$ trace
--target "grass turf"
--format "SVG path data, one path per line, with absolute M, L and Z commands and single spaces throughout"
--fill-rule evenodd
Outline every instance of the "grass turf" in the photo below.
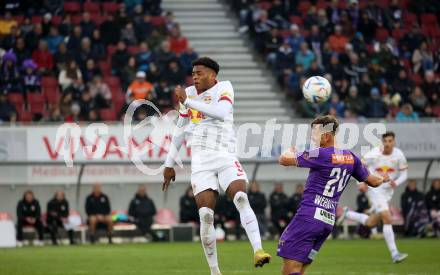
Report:
M 43 247 L 26 247 L 18 249 L 0 249 L 0 275 L 68 275 L 89 274 L 94 275 L 139 274 L 183 274 L 187 275 L 210 274 L 206 263 L 200 243 L 151 243 L 147 244 L 113 245 L 83 245 L 71 247 L 66 246 L 56 247 L 49 246 Z M 308 270 L 307 274 L 337 275 L 346 274 L 350 275 L 365 274 L 375 275 L 386 274 L 392 275 L 403 274 L 425 274 L 429 275 L 440 274 L 440 240 L 411 240 L 407 239 L 398 241 L 399 250 L 411 254 L 405 262 L 398 264 L 392 264 L 383 240 L 327 241 L 321 250 L 315 262 Z M 272 262 L 261 269 L 255 269 L 252 265 L 252 252 L 248 242 L 228 242 L 218 244 L 219 262 L 223 275 L 232 274 L 280 274 L 281 259 L 275 256 L 276 252 L 276 242 L 265 242 L 265 249 L 274 256 Z

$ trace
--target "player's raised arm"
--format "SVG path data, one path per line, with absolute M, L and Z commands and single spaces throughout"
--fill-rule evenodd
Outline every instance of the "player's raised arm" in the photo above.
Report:
M 166 191 L 171 181 L 175 181 L 175 171 L 173 167 L 175 163 L 175 159 L 177 158 L 179 151 L 183 143 L 184 137 L 184 127 L 189 123 L 187 110 L 182 106 L 179 111 L 179 116 L 176 127 L 175 131 L 173 133 L 170 146 L 164 165 L 165 166 L 163 174 L 164 178 L 162 189 L 164 191 Z
M 297 166 L 298 164 L 297 158 L 296 155 L 296 151 L 294 147 L 292 147 L 283 152 L 279 158 L 279 164 L 283 166 Z

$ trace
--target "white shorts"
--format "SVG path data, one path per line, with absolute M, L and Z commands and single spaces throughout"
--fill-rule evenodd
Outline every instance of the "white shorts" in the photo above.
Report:
M 230 184 L 232 182 L 236 180 L 244 180 L 248 182 L 247 176 L 243 168 L 238 160 L 235 156 L 227 154 L 212 153 L 206 152 L 202 153 L 198 152 L 193 154 L 191 164 L 192 173 L 191 174 L 191 184 L 194 195 L 209 189 L 218 191 L 220 185 L 222 190 L 226 191 Z
M 390 194 L 384 190 L 378 189 L 369 188 L 367 194 L 367 196 L 371 204 L 371 212 L 374 213 L 379 213 L 385 211 L 389 211 L 389 203 L 392 197 L 392 193 Z

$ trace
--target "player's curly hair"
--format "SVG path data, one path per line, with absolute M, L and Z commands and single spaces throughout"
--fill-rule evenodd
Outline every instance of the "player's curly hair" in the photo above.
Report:
M 382 135 L 382 139 L 385 139 L 387 137 L 393 137 L 391 138 L 395 139 L 395 133 L 392 131 L 388 131 L 386 132 Z
M 322 127 L 331 126 L 332 128 L 332 134 L 335 135 L 337 130 L 339 126 L 339 122 L 336 117 L 329 115 L 325 115 L 327 116 L 320 116 L 314 119 L 311 123 L 311 125 L 312 127 L 316 125 L 322 125 Z
M 220 70 L 220 67 L 218 63 L 214 60 L 208 57 L 202 57 L 197 59 L 192 62 L 192 67 L 199 65 L 201 65 L 209 68 L 213 70 L 217 75 Z

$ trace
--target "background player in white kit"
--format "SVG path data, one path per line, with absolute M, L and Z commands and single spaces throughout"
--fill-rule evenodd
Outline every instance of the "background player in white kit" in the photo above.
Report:
M 217 82 L 216 78 L 219 71 L 219 65 L 213 60 L 207 57 L 194 60 L 192 76 L 195 85 L 184 89 L 179 86 L 175 89 L 175 93 L 181 103 L 180 116 L 177 125 L 177 129 L 172 138 L 172 145 L 165 162 L 163 190 L 166 191 L 171 181 L 175 181 L 175 171 L 173 167 L 175 160 L 185 135 L 191 148 L 192 155 L 191 164 L 191 183 L 199 211 L 200 221 L 200 233 L 202 245 L 212 274 L 220 274 L 217 258 L 216 241 L 214 222 L 214 210 L 218 193 L 219 185 L 233 201 L 240 215 L 240 219 L 254 250 L 254 267 L 262 266 L 270 261 L 271 256 L 263 251 L 257 220 L 253 210 L 250 206 L 246 192 L 247 182 L 247 177 L 235 154 L 236 147 L 235 136 L 233 129 L 233 111 L 234 93 L 231 83 L 227 81 Z
M 382 135 L 382 146 L 374 148 L 363 157 L 363 161 L 368 167 L 371 173 L 375 173 L 384 177 L 384 184 L 377 188 L 368 188 L 367 195 L 371 205 L 371 214 L 369 215 L 348 210 L 347 206 L 344 209 L 344 213 L 338 221 L 340 225 L 345 218 L 356 221 L 373 229 L 382 219 L 383 225 L 383 235 L 392 257 L 392 262 L 397 263 L 403 261 L 408 255 L 398 251 L 396 246 L 394 232 L 392 226 L 392 216 L 389 207 L 389 203 L 392 197 L 395 188 L 407 180 L 407 171 L 408 167 L 406 158 L 401 150 L 395 147 L 395 134 L 390 131 Z M 360 188 L 367 188 L 366 186 L 360 186 Z M 365 183 L 360 184 L 365 185 Z

